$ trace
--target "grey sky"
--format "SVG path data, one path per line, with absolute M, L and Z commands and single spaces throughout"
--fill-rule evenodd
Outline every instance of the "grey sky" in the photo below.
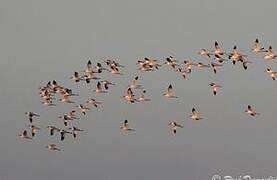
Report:
M 48 180 L 63 179 L 136 180 L 149 179 L 153 180 L 182 179 L 207 180 L 215 173 L 234 176 L 248 174 L 258 177 L 277 176 L 276 114 L 277 85 L 263 72 L 267 66 L 277 70 L 276 62 L 265 62 L 261 56 L 250 53 L 250 47 L 257 36 L 266 47 L 271 44 L 277 52 L 276 34 L 277 30 L 276 20 L 277 1 L 240 0 L 224 1 L 220 0 L 204 1 L 198 0 L 180 1 L 150 1 L 146 0 L 134 1 L 113 0 L 74 1 L 70 0 L 50 1 L 27 0 L 23 1 L 0 0 L 0 79 L 2 83 L 0 93 L 1 104 L 0 109 L 1 115 L 0 136 L 1 140 L 0 161 L 0 180 L 26 179 L 35 179 Z M 95 85 L 75 85 L 68 79 L 74 71 L 81 71 L 89 57 L 95 62 L 110 58 L 119 59 L 127 68 L 123 70 L 124 76 L 115 78 L 107 73 L 102 76 L 119 84 L 112 88 L 108 95 L 102 95 L 98 98 L 104 102 L 103 108 L 90 111 L 87 118 L 80 119 L 79 126 L 86 130 L 76 141 L 68 137 L 64 143 L 58 143 L 65 151 L 61 153 L 50 153 L 44 147 L 47 143 L 58 142 L 58 139 L 50 139 L 44 132 L 31 142 L 22 141 L 15 136 L 28 125 L 23 113 L 28 110 L 40 113 L 42 117 L 36 123 L 44 128 L 49 124 L 57 124 L 57 116 L 69 110 L 71 105 L 49 108 L 41 106 L 37 88 L 47 82 L 54 79 L 81 94 L 82 98 L 74 98 L 78 102 L 83 102 L 92 96 Z M 207 58 L 200 57 L 195 53 L 202 48 L 212 48 L 216 39 L 224 49 L 229 52 L 235 43 L 241 51 L 249 55 L 249 59 L 255 63 L 249 65 L 249 70 L 245 71 L 239 66 L 228 64 L 215 75 L 209 70 L 200 70 L 191 74 L 187 80 L 183 80 L 166 67 L 156 72 L 141 74 L 141 82 L 145 87 L 152 102 L 130 105 L 119 98 L 131 79 L 137 74 L 135 61 L 146 56 L 162 59 L 169 55 L 175 55 L 177 59 L 182 60 L 189 58 L 209 62 Z M 179 99 L 166 101 L 161 95 L 169 83 L 173 84 Z M 184 128 L 179 131 L 175 137 L 170 135 L 167 126 L 169 120 L 177 120 L 184 124 Z M 119 124 L 127 118 L 136 131 L 125 136 L 120 133 Z M 197 122 L 187 119 L 188 115 L 194 105 L 203 114 L 204 119 Z M 262 115 L 256 118 L 250 118 L 242 112 L 248 104 L 252 104 Z M 222 91 L 216 97 L 212 97 L 208 84 L 213 81 L 223 85 Z

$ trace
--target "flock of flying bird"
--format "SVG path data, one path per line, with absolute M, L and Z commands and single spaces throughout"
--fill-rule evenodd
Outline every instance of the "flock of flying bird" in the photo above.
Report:
M 224 63 L 232 61 L 230 62 L 235 65 L 240 62 L 246 71 L 248 67 L 247 65 L 253 63 L 247 59 L 247 55 L 243 54 L 238 51 L 237 46 L 234 46 L 231 53 L 227 53 L 222 50 L 217 41 L 215 40 L 214 49 L 210 51 L 206 49 L 201 49 L 198 53 L 199 55 L 204 56 L 210 59 L 210 63 L 206 64 L 202 62 L 195 62 L 190 60 L 186 60 L 180 63 L 172 56 L 167 57 L 164 63 L 160 63 L 158 60 L 146 57 L 142 60 L 138 60 L 137 63 L 139 71 L 157 71 L 161 66 L 165 65 L 169 66 L 184 79 L 191 73 L 193 68 L 210 68 L 215 75 L 219 68 L 223 67 Z M 123 75 L 120 70 L 125 67 L 113 59 L 104 61 L 105 67 L 99 61 L 94 67 L 89 59 L 82 74 L 77 72 L 76 71 L 70 79 L 75 83 L 84 82 L 88 84 L 92 81 L 97 81 L 95 90 L 92 91 L 96 94 L 108 93 L 109 88 L 116 84 L 107 80 L 102 80 L 97 76 L 105 71 L 117 75 Z M 92 108 L 97 108 L 103 104 L 94 98 L 91 99 L 82 104 L 74 105 L 72 109 L 57 118 L 61 119 L 63 123 L 63 129 L 52 125 L 47 126 L 50 136 L 54 136 L 55 134 L 59 134 L 61 142 L 65 140 L 66 135 L 72 135 L 73 138 L 76 138 L 78 133 L 85 131 L 72 124 L 80 118 L 76 114 L 78 110 L 81 115 L 86 115 L 86 112 Z M 70 98 L 79 94 L 74 94 L 71 89 L 64 87 L 54 80 L 49 82 L 44 86 L 39 88 L 39 93 L 42 100 L 42 104 L 48 106 L 55 106 L 57 102 L 75 104 Z M 139 85 L 139 76 L 136 76 L 131 82 L 126 89 L 122 99 L 130 103 L 134 103 L 147 101 L 151 101 L 151 99 L 145 97 L 146 91 L 140 83 Z M 33 139 L 40 130 L 42 129 L 34 124 L 35 118 L 40 118 L 39 114 L 32 112 L 25 112 L 26 115 L 29 121 L 29 126 L 30 136 L 27 128 L 20 134 L 18 136 L 25 139 Z M 254 53 L 262 53 L 265 60 L 273 60 L 277 58 L 277 54 L 274 53 L 271 46 L 266 49 L 260 45 L 259 41 L 257 38 L 251 50 Z M 183 128 L 183 125 L 176 121 L 170 121 L 168 125 L 170 127 L 172 134 L 176 134 L 178 128 Z M 169 98 L 178 98 L 173 91 L 173 86 L 170 84 L 163 94 L 164 97 Z M 213 82 L 209 84 L 213 95 L 217 95 L 222 86 Z M 193 120 L 198 120 L 202 119 L 200 113 L 193 107 L 189 117 Z M 246 113 L 253 117 L 259 115 L 250 104 L 246 108 L 245 113 Z M 134 131 L 134 129 L 130 128 L 128 120 L 124 120 L 120 128 L 123 131 Z M 273 71 L 270 67 L 264 70 L 274 81 L 277 76 L 277 71 Z M 62 151 L 56 144 L 48 144 L 45 148 L 55 151 Z M 140 91 L 140 95 L 137 97 L 134 93 L 135 90 Z

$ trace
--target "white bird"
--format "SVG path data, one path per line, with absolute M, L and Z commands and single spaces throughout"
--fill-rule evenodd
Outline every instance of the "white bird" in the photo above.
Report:
M 177 128 L 183 128 L 183 126 L 175 121 L 172 121 L 168 124 L 171 129 L 171 132 L 174 134 L 176 134 L 177 130 Z
M 129 87 L 133 89 L 142 89 L 142 85 L 138 84 L 138 78 L 140 77 L 136 76 L 132 81 L 128 87 Z
M 185 79 L 186 79 L 187 72 L 188 73 L 190 72 L 188 71 L 187 70 L 180 67 L 176 69 L 176 72 L 182 76 L 184 80 Z
M 213 61 L 210 65 L 215 75 L 217 72 L 217 70 L 218 68 L 224 66 L 221 64 L 213 63 Z
M 195 64 L 196 66 L 196 64 L 189 60 L 185 60 L 183 63 L 186 70 L 186 73 L 191 73 L 192 72 L 192 68 Z
M 253 109 L 251 105 L 248 105 L 246 110 L 245 111 L 246 113 L 252 116 L 255 116 L 260 114 L 258 113 Z
M 59 99 L 60 102 L 69 103 L 76 103 L 70 100 L 70 96 L 68 95 L 63 95 L 61 99 Z
M 74 72 L 74 74 L 71 78 L 70 76 L 70 79 L 75 82 L 80 82 L 78 81 L 83 80 L 79 75 L 79 73 L 78 72 Z
M 73 133 L 65 130 L 60 130 L 61 141 L 63 141 L 65 139 L 65 135 L 67 134 L 71 134 Z
M 88 103 L 95 107 L 95 108 L 99 107 L 97 106 L 102 104 L 102 102 L 95 101 L 97 100 L 93 98 L 92 98 L 88 101 L 86 102 Z
M 36 136 L 34 135 L 41 129 L 39 127 L 32 125 L 29 126 L 31 130 L 32 137 Z
M 77 106 L 81 113 L 85 115 L 86 115 L 86 111 L 90 109 L 81 104 L 80 104 Z
M 55 127 L 56 126 L 47 126 L 47 128 L 49 131 L 51 136 L 53 136 L 55 132 L 55 131 L 60 132 L 60 129 Z
M 166 58 L 166 60 L 165 64 L 171 66 L 174 70 L 176 68 L 177 64 L 178 61 L 174 58 L 176 57 L 170 56 Z
M 131 88 L 128 88 L 125 95 L 122 96 L 122 98 L 123 98 L 127 101 L 131 103 L 133 103 L 139 100 L 135 99 L 133 92 Z
M 134 131 L 134 129 L 130 128 L 129 125 L 128 120 L 125 120 L 123 124 L 123 125 L 120 126 L 120 130 L 121 129 L 125 131 Z
M 57 148 L 58 147 L 54 144 L 50 144 L 44 147 L 46 147 L 46 148 L 52 151 L 61 151 L 61 149 Z
M 201 62 L 197 62 L 199 63 L 195 64 L 196 67 L 201 68 L 205 68 L 210 67 L 210 66 Z
M 277 75 L 277 71 L 274 71 L 270 69 L 272 68 L 267 68 L 265 72 L 274 80 L 276 79 Z
M 244 60 L 242 61 L 243 67 L 246 71 L 248 67 L 247 64 L 253 63 L 250 61 Z
M 206 49 L 202 49 L 198 52 L 196 53 L 203 56 L 207 56 L 209 59 L 211 57 L 211 53 L 208 53 L 210 52 Z
M 105 81 L 100 81 L 102 82 L 105 89 L 106 90 L 108 90 L 110 85 L 115 85 L 115 84 L 107 80 L 103 80 Z
M 74 126 L 71 128 L 68 129 L 71 130 L 74 138 L 78 137 L 77 136 L 76 132 L 83 132 L 84 130 L 78 128 Z
M 235 65 L 237 61 L 239 61 L 243 62 L 245 59 L 244 58 L 248 56 L 242 54 L 238 52 L 236 44 L 233 48 L 232 54 L 231 52 L 229 55 L 229 59 L 231 59 L 233 64 Z
M 267 60 L 272 60 L 276 58 L 277 56 L 273 51 L 272 49 L 272 45 L 271 47 L 270 45 L 264 56 L 264 59 Z
M 216 55 L 220 55 L 220 56 L 224 54 L 220 47 L 219 46 L 218 42 L 216 40 L 215 42 L 214 46 L 215 44 L 214 54 Z
M 94 91 L 94 92 L 99 93 L 107 93 L 107 91 L 103 90 L 102 85 L 100 81 L 98 81 L 96 88 Z
M 195 108 L 192 108 L 192 112 L 190 116 L 190 118 L 194 120 L 198 120 L 202 119 L 200 116 L 200 115 L 196 110 Z
M 28 135 L 27 130 L 24 130 L 23 133 L 18 135 L 20 137 L 26 139 L 33 139 L 29 136 Z
M 214 56 L 214 60 L 220 63 L 223 63 L 224 61 L 228 61 L 228 59 L 223 58 L 222 55 L 216 54 Z
M 258 38 L 255 39 L 257 40 L 255 40 L 253 48 L 250 50 L 253 52 L 257 52 L 255 53 L 262 52 L 266 52 L 265 48 L 260 45 Z
M 145 96 L 146 90 L 142 90 L 140 97 L 139 96 L 138 101 L 142 102 L 143 101 L 151 101 L 151 99 L 145 98 Z
M 212 89 L 214 95 L 216 95 L 218 90 L 223 86 L 218 85 L 214 83 L 211 83 L 209 84 Z
M 25 112 L 25 113 L 28 117 L 31 124 L 33 121 L 33 117 L 39 117 L 41 116 L 37 114 L 32 112 Z
M 167 89 L 166 93 L 165 93 L 162 95 L 168 98 L 179 98 L 177 96 L 173 95 L 173 88 L 171 84 L 170 84 Z
M 121 74 L 119 70 L 115 65 L 111 64 L 110 66 L 110 70 L 109 70 L 112 74 L 123 75 L 122 72 Z

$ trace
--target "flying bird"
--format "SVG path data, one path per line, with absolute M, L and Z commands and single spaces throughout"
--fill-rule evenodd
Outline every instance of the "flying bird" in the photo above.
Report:
M 276 79 L 277 75 L 277 71 L 273 71 L 271 68 L 267 68 L 265 72 L 274 80 Z
M 33 117 L 39 117 L 41 116 L 37 114 L 32 112 L 26 112 L 24 113 L 28 116 L 30 123 L 33 123 Z
M 272 46 L 269 46 L 268 50 L 266 50 L 266 52 L 264 56 L 264 59 L 267 60 L 272 60 L 276 58 L 277 56 L 273 51 Z
M 177 96 L 173 95 L 173 88 L 171 84 L 170 84 L 167 89 L 166 93 L 165 93 L 162 95 L 168 98 L 179 98 Z
M 55 131 L 60 132 L 60 129 L 55 127 L 56 126 L 47 126 L 47 128 L 49 131 L 51 136 L 53 136 L 55 132 Z
M 256 38 L 254 43 L 254 47 L 250 50 L 252 50 L 252 52 L 257 52 L 255 53 L 262 52 L 266 52 L 265 48 L 261 46 L 261 44 L 259 42 L 258 38 Z
M 200 116 L 199 112 L 197 112 L 195 108 L 192 108 L 192 114 L 191 112 L 190 118 L 194 120 L 198 120 L 202 119 Z
M 72 131 L 72 134 L 75 139 L 77 136 L 76 132 L 82 132 L 85 131 L 74 126 L 71 128 L 68 129 Z
M 32 125 L 29 126 L 31 130 L 32 137 L 36 136 L 34 135 L 41 129 L 39 127 Z
M 46 147 L 46 148 L 52 151 L 61 151 L 61 149 L 57 148 L 58 147 L 54 144 L 50 144 L 44 147 Z
M 213 63 L 213 61 L 210 65 L 215 75 L 217 72 L 217 70 L 218 68 L 224 66 L 221 64 Z
M 175 121 L 172 121 L 168 124 L 171 129 L 171 132 L 174 134 L 176 134 L 177 130 L 177 128 L 183 128 L 183 126 Z
M 146 90 L 143 89 L 139 98 L 138 97 L 138 101 L 142 102 L 143 101 L 151 101 L 151 99 L 145 98 L 145 96 Z
M 252 116 L 255 116 L 260 114 L 258 113 L 253 109 L 251 105 L 248 105 L 246 110 L 245 111 L 246 113 Z
M 220 85 L 213 83 L 211 83 L 209 84 L 212 89 L 214 95 L 216 95 L 218 90 L 223 86 L 220 86 Z
M 92 98 L 88 101 L 86 102 L 90 104 L 94 107 L 96 108 L 99 106 L 97 105 L 101 105 L 103 103 L 101 102 L 96 101 L 96 99 Z
M 81 104 L 80 104 L 77 106 L 80 111 L 83 115 L 86 115 L 86 111 L 90 109 Z
M 78 81 L 82 80 L 84 79 L 80 77 L 78 72 L 74 72 L 74 75 L 70 77 L 71 80 L 75 82 L 80 82 Z
M 123 125 L 120 126 L 120 130 L 121 129 L 125 131 L 134 131 L 134 129 L 130 128 L 129 125 L 128 120 L 125 120 L 123 124 Z
M 33 139 L 28 135 L 27 130 L 24 130 L 23 133 L 18 135 L 20 137 L 26 139 Z
M 209 59 L 211 57 L 211 53 L 208 53 L 210 52 L 206 49 L 202 49 L 198 52 L 196 53 L 203 56 L 207 56 Z

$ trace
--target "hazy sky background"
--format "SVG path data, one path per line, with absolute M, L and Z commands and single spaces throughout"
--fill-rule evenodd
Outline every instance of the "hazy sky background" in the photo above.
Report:
M 214 174 L 229 175 L 233 176 L 249 174 L 258 177 L 277 176 L 276 170 L 277 164 L 277 138 L 276 99 L 277 85 L 264 71 L 267 66 L 277 70 L 276 61 L 265 62 L 260 55 L 250 53 L 251 46 L 257 36 L 265 47 L 272 45 L 277 52 L 276 25 L 277 1 L 244 0 L 215 1 L 188 0 L 157 1 L 141 0 L 137 1 L 109 0 L 75 1 L 69 0 L 51 1 L 27 0 L 21 1 L 11 0 L 0 0 L 0 76 L 1 84 L 0 97 L 1 101 L 0 108 L 1 115 L 0 136 L 1 140 L 0 155 L 0 180 L 26 180 L 87 179 L 110 180 L 171 180 L 208 180 Z M 94 96 L 92 91 L 95 87 L 95 83 L 88 85 L 82 83 L 77 85 L 68 80 L 74 71 L 81 71 L 89 58 L 94 62 L 112 58 L 119 59 L 126 67 L 123 71 L 124 75 L 115 77 L 105 72 L 102 77 L 113 81 L 118 85 L 111 88 L 110 93 L 97 97 L 104 102 L 103 108 L 91 110 L 86 118 L 81 118 L 77 124 L 86 131 L 75 140 L 70 137 L 60 144 L 59 137 L 49 138 L 44 129 L 33 141 L 23 141 L 16 136 L 27 127 L 28 122 L 24 116 L 24 111 L 33 111 L 39 113 L 42 117 L 34 123 L 43 128 L 50 124 L 63 127 L 56 117 L 71 109 L 71 105 L 59 105 L 55 108 L 42 106 L 38 94 L 38 87 L 54 79 L 82 96 L 74 99 L 79 104 Z M 167 66 L 156 72 L 138 73 L 135 63 L 138 59 L 148 56 L 163 60 L 166 56 L 173 55 L 180 61 L 190 58 L 197 61 L 210 62 L 207 58 L 198 56 L 196 52 L 202 48 L 213 48 L 214 40 L 218 40 L 224 50 L 230 51 L 235 43 L 241 52 L 249 54 L 249 60 L 254 61 L 246 72 L 240 65 L 234 66 L 228 63 L 215 75 L 208 69 L 196 70 L 185 81 Z M 131 105 L 119 99 L 125 88 L 135 75 L 140 75 L 140 80 L 152 101 Z M 175 100 L 167 100 L 162 97 L 162 93 L 171 82 L 179 99 Z M 171 135 L 167 125 L 170 120 L 177 120 L 185 126 L 179 130 L 176 136 Z M 136 131 L 126 135 L 120 133 L 119 126 L 127 118 Z M 187 119 L 192 107 L 196 107 L 204 117 L 200 122 Z M 243 111 L 248 104 L 253 105 L 261 115 L 256 118 L 248 117 Z M 220 84 L 224 87 L 217 96 L 213 96 L 208 85 L 212 81 Z M 50 152 L 43 146 L 55 142 L 65 151 L 60 153 Z

